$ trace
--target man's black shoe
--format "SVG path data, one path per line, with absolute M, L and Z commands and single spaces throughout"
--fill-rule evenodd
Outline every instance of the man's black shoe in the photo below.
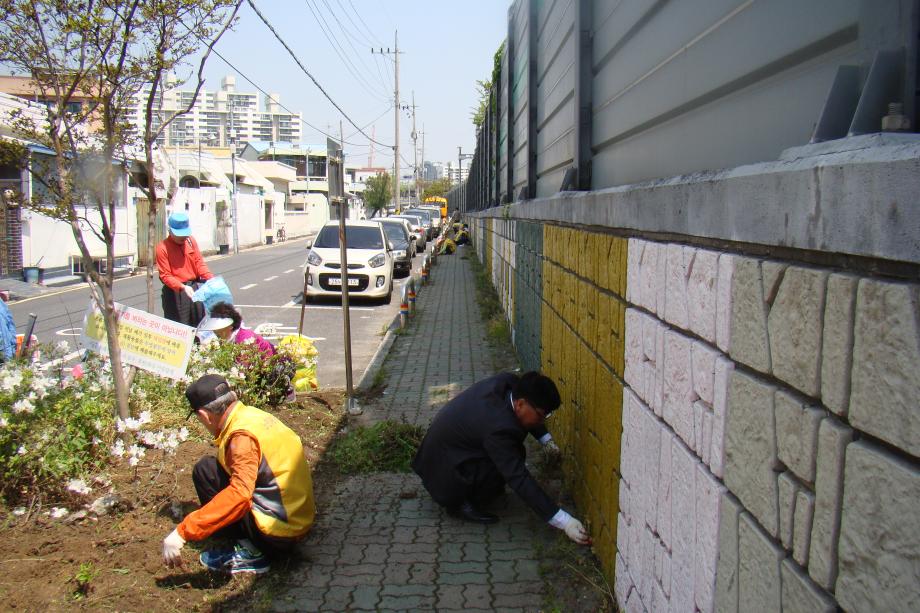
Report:
M 499 519 L 496 515 L 485 512 L 477 508 L 469 502 L 465 501 L 460 505 L 456 507 L 452 507 L 447 509 L 449 515 L 474 523 L 487 524 L 497 523 Z

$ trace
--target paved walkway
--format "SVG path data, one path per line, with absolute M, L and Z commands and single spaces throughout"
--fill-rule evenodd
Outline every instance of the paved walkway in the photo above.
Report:
M 448 516 L 429 497 L 414 474 L 380 474 L 348 478 L 337 487 L 333 500 L 320 500 L 317 522 L 302 548 L 307 562 L 293 572 L 290 586 L 279 591 L 272 604 L 277 611 L 471 611 L 478 610 L 520 612 L 541 609 L 543 584 L 536 555 L 537 545 L 551 543 L 557 532 L 545 524 L 513 494 L 506 495 L 497 510 L 502 520 L 493 526 L 469 524 Z M 369 420 L 395 419 L 426 426 L 439 407 L 475 381 L 496 372 L 478 309 L 473 274 L 464 252 L 475 258 L 471 248 L 461 248 L 456 255 L 441 257 L 432 271 L 432 283 L 420 291 L 417 315 L 407 333 L 397 337 L 384 364 L 387 387 L 384 395 L 365 409 Z

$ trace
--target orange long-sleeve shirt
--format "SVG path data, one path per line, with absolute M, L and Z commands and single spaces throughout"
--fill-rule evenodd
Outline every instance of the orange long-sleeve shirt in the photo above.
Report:
M 168 236 L 156 246 L 156 262 L 161 281 L 167 286 L 176 291 L 181 290 L 184 282 L 196 279 L 208 280 L 214 276 L 208 268 L 202 256 L 196 241 L 190 236 L 180 244 L 176 243 Z
M 241 519 L 251 509 L 261 455 L 258 441 L 249 433 L 241 431 L 233 435 L 228 442 L 226 460 L 230 476 L 229 486 L 218 493 L 212 500 L 187 516 L 177 527 L 179 535 L 187 541 L 201 541 L 217 531 Z

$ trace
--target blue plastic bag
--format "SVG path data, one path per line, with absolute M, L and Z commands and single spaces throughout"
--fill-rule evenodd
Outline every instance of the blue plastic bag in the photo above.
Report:
M 233 305 L 233 299 L 229 288 L 224 280 L 221 276 L 217 276 L 208 280 L 196 290 L 193 296 L 193 300 L 197 302 L 203 302 L 205 307 L 209 314 L 214 305 L 223 302 Z

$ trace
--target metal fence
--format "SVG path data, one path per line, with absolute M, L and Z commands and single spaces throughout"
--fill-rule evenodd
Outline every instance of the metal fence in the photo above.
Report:
M 450 210 L 468 211 L 554 194 L 561 191 L 599 189 L 659 178 L 777 159 L 784 148 L 880 131 L 883 117 L 903 114 L 915 132 L 917 123 L 918 0 L 603 0 L 516 0 L 508 10 L 508 29 L 499 77 L 495 80 L 466 181 L 448 193 Z

